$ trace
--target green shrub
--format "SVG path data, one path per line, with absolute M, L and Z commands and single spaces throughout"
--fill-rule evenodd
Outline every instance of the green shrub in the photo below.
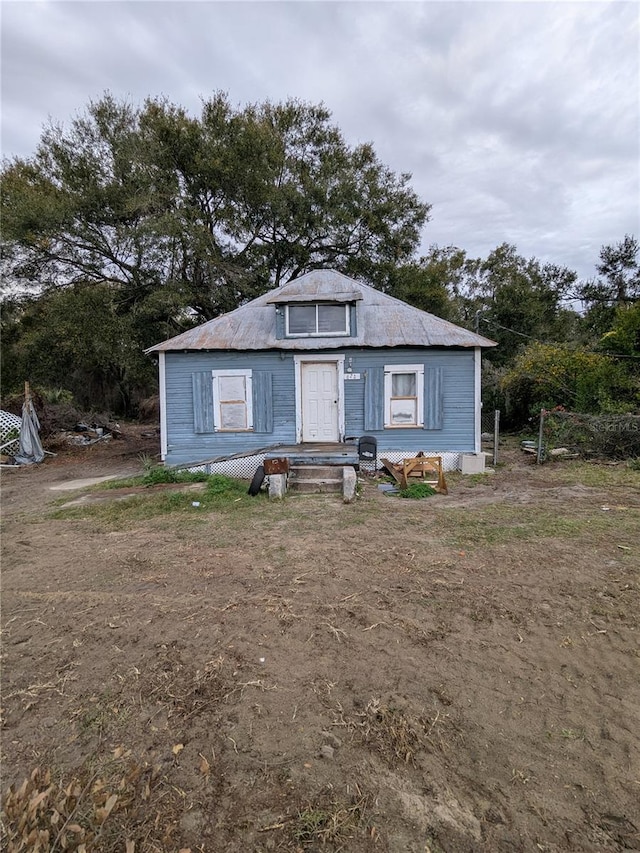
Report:
M 576 411 L 594 413 L 623 413 L 634 410 L 638 404 L 638 384 L 622 364 L 605 355 L 553 344 L 532 343 L 517 357 L 513 365 L 502 381 L 502 387 L 508 401 L 507 412 L 512 421 L 523 423 L 530 417 L 539 414 L 541 408 L 552 409 L 559 406 Z

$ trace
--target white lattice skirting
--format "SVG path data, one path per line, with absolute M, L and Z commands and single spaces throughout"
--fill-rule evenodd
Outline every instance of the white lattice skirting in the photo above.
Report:
M 264 454 L 258 454 L 239 458 L 212 463 L 207 463 L 196 466 L 189 466 L 189 471 L 196 472 L 204 472 L 208 474 L 222 474 L 243 479 L 251 479 L 258 467 L 264 463 Z M 461 462 L 461 454 L 452 452 L 428 452 L 427 456 L 441 456 L 444 471 L 459 470 Z M 408 451 L 378 450 L 378 468 L 381 464 L 379 459 L 383 456 L 393 462 L 401 462 L 404 458 L 409 458 L 412 454 Z M 367 470 L 369 466 L 363 464 L 363 470 Z
M 450 471 L 459 470 L 461 465 L 461 453 L 451 452 L 429 451 L 425 451 L 425 456 L 439 456 L 442 460 L 442 466 L 444 471 Z M 398 463 L 405 459 L 410 458 L 414 455 L 410 451 L 378 450 L 377 452 L 378 464 L 380 468 L 380 458 L 383 457 L 394 463 Z
M 264 463 L 264 454 L 259 454 L 212 463 L 207 463 L 197 466 L 190 466 L 188 470 L 194 472 L 204 472 L 208 474 L 222 474 L 233 477 L 244 479 L 251 479 L 258 467 Z
M 20 417 L 5 411 L 0 411 L 0 449 L 3 454 L 10 456 L 18 452 L 19 446 L 19 435 L 15 435 L 16 431 L 19 434 L 21 427 L 22 421 Z

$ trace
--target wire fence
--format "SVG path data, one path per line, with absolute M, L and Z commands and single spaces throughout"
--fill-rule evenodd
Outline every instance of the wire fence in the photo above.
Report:
M 481 416 L 482 451 L 491 455 L 492 466 L 496 466 L 499 461 L 500 416 L 500 410 L 483 410 Z
M 640 415 L 629 414 L 613 415 L 595 415 L 557 410 L 548 410 L 542 409 L 540 415 L 537 447 L 537 460 L 539 464 L 556 455 L 574 454 L 587 458 L 640 459 Z

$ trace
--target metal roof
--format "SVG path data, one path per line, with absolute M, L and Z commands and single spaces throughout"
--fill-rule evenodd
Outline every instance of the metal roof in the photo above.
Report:
M 214 350 L 333 350 L 348 347 L 494 347 L 495 342 L 419 309 L 333 270 L 315 270 L 273 290 L 230 312 L 149 348 L 146 352 Z M 345 294 L 349 295 L 348 301 L 357 302 L 357 334 L 352 336 L 276 338 L 276 305 L 302 301 L 317 302 L 345 301 Z

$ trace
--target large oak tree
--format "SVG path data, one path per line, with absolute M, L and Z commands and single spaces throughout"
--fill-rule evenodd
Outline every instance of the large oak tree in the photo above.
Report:
M 397 175 L 379 161 L 370 144 L 349 147 L 325 108 L 295 101 L 234 108 L 222 93 L 205 102 L 198 118 L 165 100 L 149 100 L 140 108 L 106 95 L 65 127 L 52 123 L 45 129 L 34 157 L 4 163 L 2 215 L 6 276 L 12 281 L 59 288 L 80 281 L 110 282 L 124 311 L 152 296 L 157 306 L 179 319 L 175 305 L 198 321 L 209 319 L 272 287 L 314 268 L 331 266 L 354 275 L 377 279 L 390 267 L 412 257 L 430 208 L 409 187 L 409 174 Z

